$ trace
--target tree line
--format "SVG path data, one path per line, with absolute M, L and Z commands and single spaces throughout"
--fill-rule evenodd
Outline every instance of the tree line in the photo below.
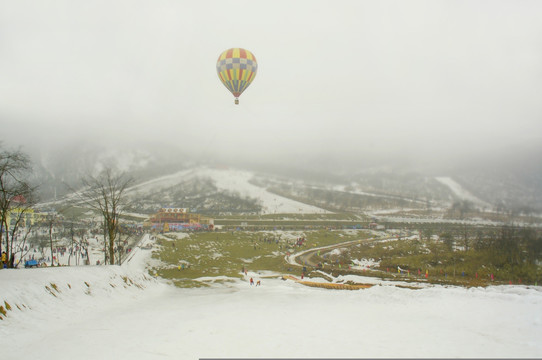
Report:
M 0 143 L 0 248 L 4 267 L 15 267 L 15 255 L 25 244 L 32 225 L 29 217 L 38 203 L 37 191 L 39 186 L 30 182 L 33 169 L 29 156 L 20 150 L 5 149 Z M 105 257 L 105 263 L 115 264 L 115 242 L 121 229 L 119 219 L 126 207 L 126 191 L 133 182 L 133 178 L 117 171 L 110 167 L 106 167 L 96 175 L 92 174 L 85 175 L 81 180 L 82 188 L 74 192 L 75 196 L 69 201 L 70 206 L 80 206 L 91 209 L 100 214 L 103 222 Z M 52 229 L 53 224 L 56 220 L 52 213 L 48 218 Z M 19 230 L 23 228 L 27 229 L 22 234 Z

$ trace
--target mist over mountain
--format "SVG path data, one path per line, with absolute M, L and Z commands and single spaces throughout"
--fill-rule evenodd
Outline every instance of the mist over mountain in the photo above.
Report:
M 113 167 L 130 175 L 139 183 L 158 177 L 198 166 L 208 166 L 214 168 L 235 168 L 251 171 L 261 179 L 273 179 L 283 184 L 297 184 L 301 187 L 317 186 L 321 188 L 332 188 L 337 186 L 427 201 L 434 200 L 453 202 L 455 196 L 433 178 L 440 176 L 447 176 L 452 178 L 475 196 L 497 208 L 525 212 L 542 212 L 542 165 L 536 160 L 542 158 L 542 146 L 535 144 L 526 144 L 514 147 L 504 147 L 498 151 L 478 152 L 467 156 L 441 156 L 440 161 L 428 156 L 419 156 L 406 153 L 397 156 L 379 155 L 366 156 L 351 153 L 339 154 L 317 152 L 300 156 L 266 156 L 256 160 L 250 156 L 238 157 L 195 151 L 164 143 L 152 142 L 129 145 L 110 143 L 106 146 L 90 143 L 75 142 L 60 146 L 40 147 L 38 152 L 36 148 L 26 147 L 32 158 L 41 198 L 47 200 L 62 196 L 77 188 L 81 179 L 89 174 L 95 174 L 105 167 Z
M 109 167 L 128 174 L 139 182 L 173 171 L 181 169 L 193 162 L 174 149 L 163 145 L 157 146 L 142 146 L 138 147 L 118 146 L 111 144 L 107 146 L 95 146 L 90 143 L 73 143 L 62 146 L 29 150 L 32 159 L 40 194 L 43 200 L 48 200 L 58 196 L 62 196 L 78 188 L 82 179 L 90 175 L 99 173 L 102 169 Z
M 474 154 L 462 163 L 458 163 L 451 169 L 450 174 L 467 189 L 486 201 L 500 207 L 515 211 L 528 212 L 540 212 L 542 208 L 542 160 L 542 147 L 540 143 L 534 144 L 521 144 L 511 148 L 504 148 L 499 151 L 489 153 Z

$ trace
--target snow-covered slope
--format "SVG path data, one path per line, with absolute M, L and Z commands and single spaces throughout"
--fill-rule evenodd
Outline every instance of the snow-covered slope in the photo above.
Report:
M 450 177 L 436 177 L 435 179 L 441 183 L 449 187 L 452 192 L 459 198 L 463 200 L 467 200 L 472 202 L 478 206 L 486 207 L 490 207 L 491 205 L 478 198 L 465 189 L 458 183 Z
M 232 169 L 215 169 L 204 167 L 196 168 L 177 172 L 173 174 L 160 177 L 137 185 L 131 188 L 130 192 L 149 193 L 159 188 L 164 188 L 173 186 L 183 181 L 195 178 L 210 178 L 214 183 L 218 189 L 235 192 L 244 197 L 248 197 L 257 199 L 262 203 L 262 214 L 283 213 L 327 213 L 326 210 L 296 201 L 271 193 L 261 187 L 254 185 L 249 182 L 254 175 L 252 172 Z
M 505 286 L 466 289 L 455 287 L 427 286 L 419 290 L 395 287 L 384 283 L 365 290 L 343 291 L 304 287 L 292 281 L 283 281 L 276 278 L 262 278 L 262 286 L 256 287 L 238 279 L 226 284 L 204 289 L 179 289 L 146 275 L 143 270 L 149 260 L 150 251 L 136 250 L 131 260 L 122 266 L 96 266 L 17 270 L 0 270 L 0 303 L 4 308 L 9 304 L 11 308 L 0 322 L 0 335 L 3 356 L 9 359 L 22 358 L 56 359 L 185 359 L 243 357 L 279 358 L 450 357 L 538 358 L 542 356 L 542 291 L 541 287 Z M 248 274 L 258 279 L 259 273 Z

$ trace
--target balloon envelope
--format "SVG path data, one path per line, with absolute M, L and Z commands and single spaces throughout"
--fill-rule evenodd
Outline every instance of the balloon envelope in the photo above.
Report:
M 226 87 L 236 98 L 236 104 L 238 104 L 238 98 L 251 83 L 256 75 L 258 65 L 255 57 L 250 51 L 240 48 L 232 48 L 225 51 L 219 56 L 216 67 L 219 78 Z

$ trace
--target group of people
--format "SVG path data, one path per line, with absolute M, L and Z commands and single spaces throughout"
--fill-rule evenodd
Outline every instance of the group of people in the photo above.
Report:
M 242 272 L 242 274 L 243 272 L 245 276 L 248 276 L 248 270 L 243 265 Z M 255 284 L 254 279 L 251 277 L 250 276 L 249 282 L 251 286 Z M 261 285 L 261 281 L 259 279 L 256 283 L 256 286 L 260 286 Z

